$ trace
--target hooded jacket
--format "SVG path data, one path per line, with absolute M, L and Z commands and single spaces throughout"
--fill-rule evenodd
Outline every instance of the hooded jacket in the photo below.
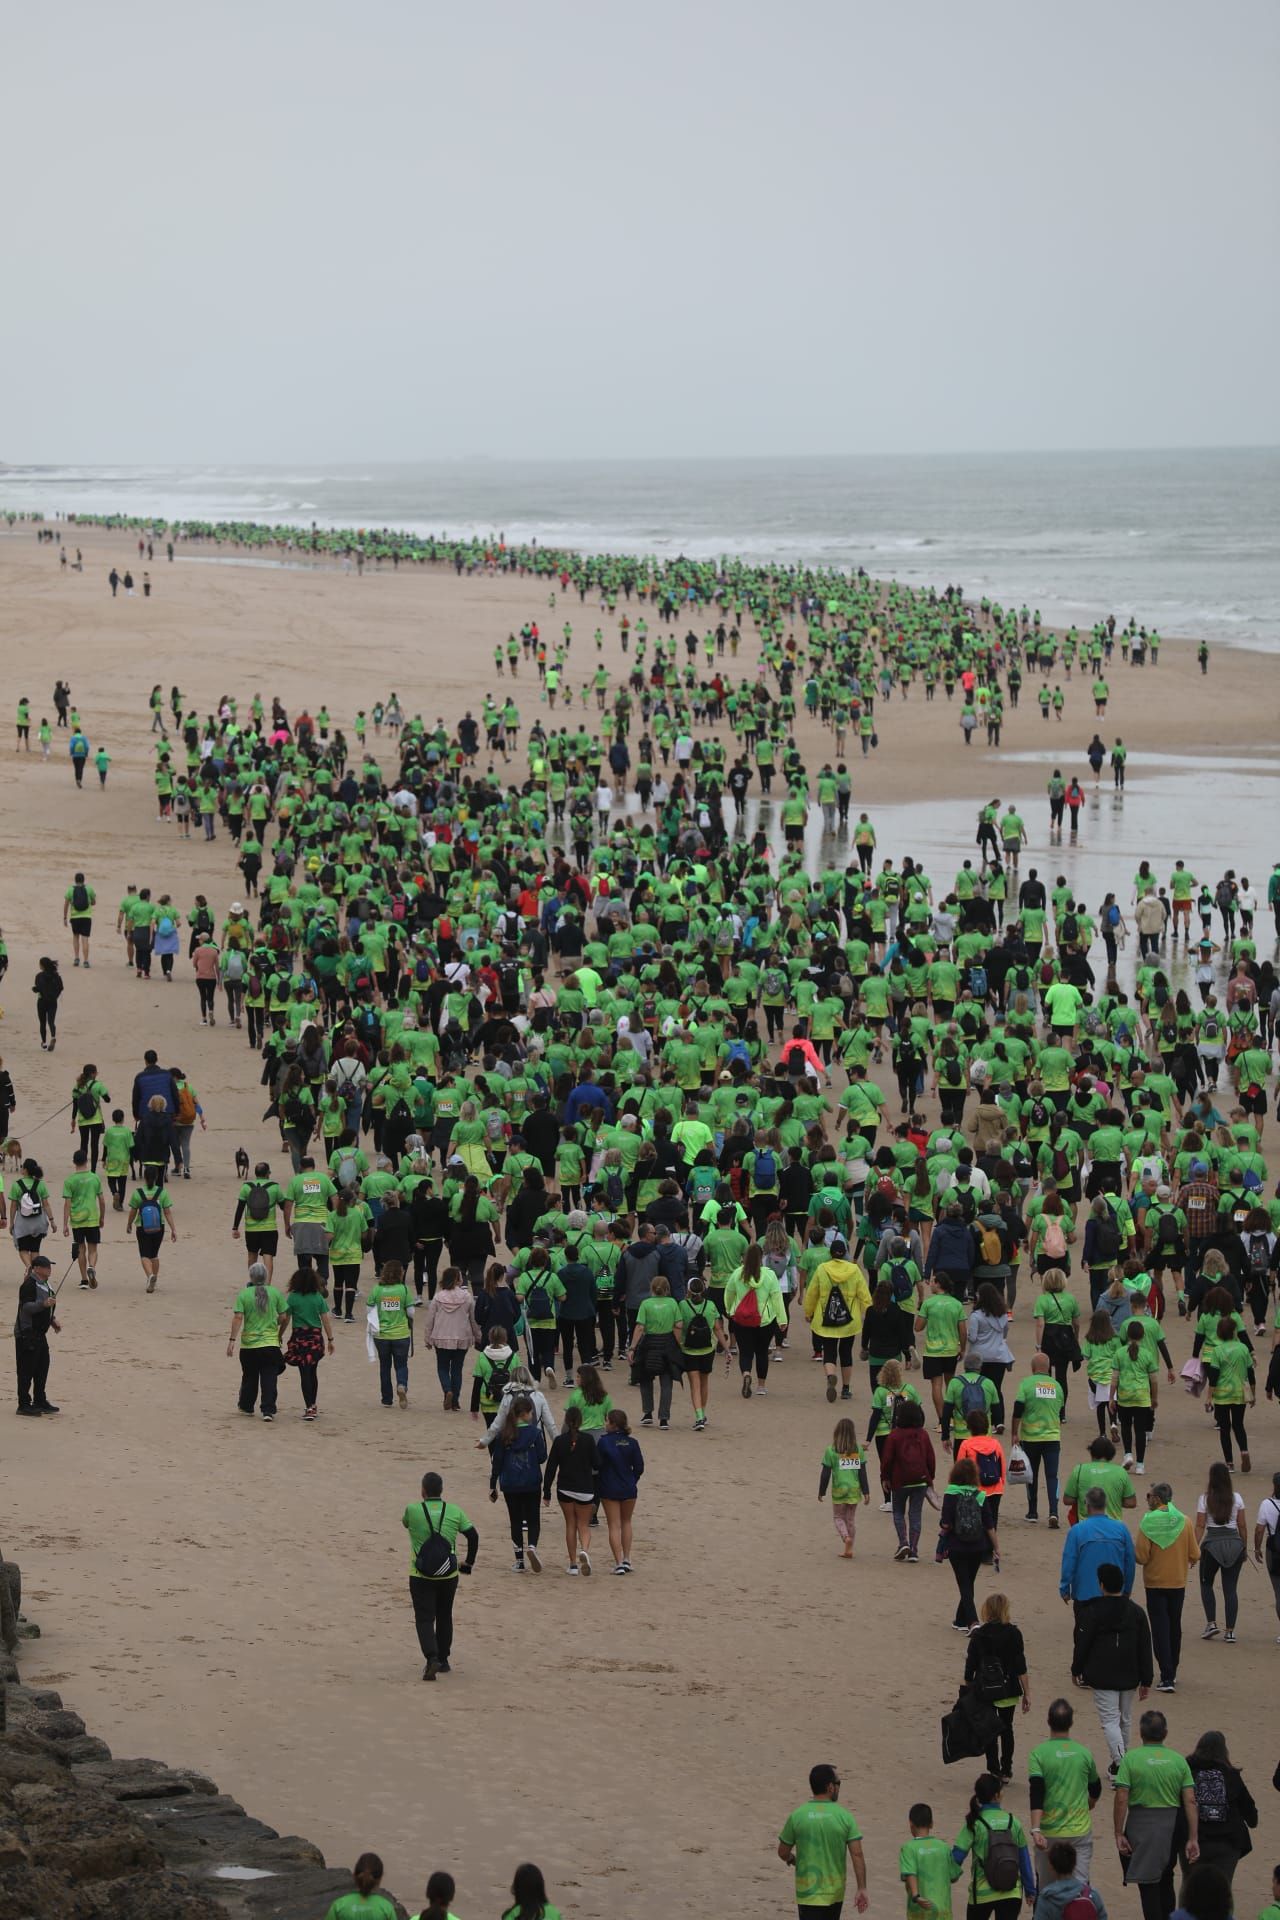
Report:
M 935 1273 L 949 1272 L 971 1274 L 974 1265 L 973 1244 L 970 1228 L 963 1220 L 953 1221 L 945 1218 L 937 1222 L 932 1233 L 924 1270 L 926 1278 Z
M 838 1339 L 849 1338 L 860 1333 L 864 1314 L 872 1301 L 864 1274 L 857 1264 L 842 1258 L 829 1258 L 816 1269 L 806 1290 L 803 1311 L 818 1338 Z M 826 1316 L 830 1295 L 837 1287 L 844 1298 L 851 1316 L 844 1324 L 828 1324 Z
M 622 1286 L 624 1303 L 628 1309 L 634 1311 L 649 1297 L 652 1279 L 660 1270 L 660 1257 L 656 1242 L 636 1241 L 625 1250 L 619 1261 L 619 1279 Z
M 480 1340 L 480 1331 L 476 1319 L 474 1301 L 470 1288 L 463 1283 L 450 1288 L 439 1288 L 427 1308 L 422 1332 L 427 1344 L 445 1350 L 465 1349 L 477 1345 Z
M 1105 1690 L 1126 1691 L 1153 1684 L 1154 1670 L 1150 1629 L 1145 1611 L 1127 1596 L 1106 1594 L 1081 1606 L 1075 1628 L 1072 1675 L 1090 1687 Z
M 1097 1889 L 1074 1874 L 1068 1879 L 1047 1881 L 1043 1883 L 1037 1896 L 1034 1912 L 1034 1920 L 1061 1920 L 1068 1905 L 1084 1893 L 1091 1898 L 1099 1920 L 1109 1920 L 1101 1895 Z

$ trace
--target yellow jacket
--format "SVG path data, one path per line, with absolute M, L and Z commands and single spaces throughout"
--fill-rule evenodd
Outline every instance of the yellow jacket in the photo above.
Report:
M 863 1271 L 856 1263 L 843 1259 L 828 1259 L 814 1271 L 805 1293 L 803 1311 L 815 1334 L 822 1338 L 846 1338 L 857 1334 L 861 1329 L 864 1312 L 871 1306 L 871 1296 Z M 843 1324 L 829 1325 L 826 1320 L 827 1304 L 832 1291 L 838 1289 L 848 1307 L 851 1318 Z
M 1191 1520 L 1186 1518 L 1182 1531 L 1168 1547 L 1161 1547 L 1139 1529 L 1136 1541 L 1136 1560 L 1142 1568 L 1145 1587 L 1164 1590 L 1185 1588 L 1190 1567 L 1199 1561 L 1201 1556 Z

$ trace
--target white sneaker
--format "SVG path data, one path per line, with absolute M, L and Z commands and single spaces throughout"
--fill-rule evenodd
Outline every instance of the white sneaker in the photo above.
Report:
M 1146 1467 L 1144 1462 L 1140 1462 L 1133 1466 L 1133 1472 L 1139 1476 L 1145 1476 L 1146 1472 Z
M 557 1385 L 557 1379 L 553 1370 L 549 1367 L 544 1370 L 544 1383 L 549 1391 L 554 1391 Z
M 1134 1464 L 1133 1455 L 1130 1453 L 1126 1453 L 1123 1458 L 1122 1467 L 1127 1471 L 1131 1469 Z
M 893 1505 L 891 1500 L 887 1500 L 881 1503 L 880 1511 L 887 1513 L 892 1512 Z
M 576 1565 L 570 1565 L 566 1567 L 565 1572 L 569 1575 L 577 1577 L 580 1571 Z
M 585 1576 L 589 1576 L 593 1573 L 589 1553 L 584 1549 L 579 1549 L 578 1558 L 580 1572 Z
M 542 1562 L 538 1550 L 534 1545 L 530 1544 L 526 1550 L 527 1562 L 534 1573 L 542 1572 Z

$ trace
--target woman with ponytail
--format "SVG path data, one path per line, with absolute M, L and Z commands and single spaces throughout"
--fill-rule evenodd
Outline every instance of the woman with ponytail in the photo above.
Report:
M 456 1885 L 452 1875 L 444 1871 L 436 1871 L 429 1878 L 426 1889 L 426 1904 L 418 1915 L 413 1916 L 413 1920 L 457 1920 L 450 1907 L 456 1892 Z
M 390 1897 L 380 1891 L 383 1872 L 382 1859 L 371 1851 L 359 1856 L 353 1871 L 354 1891 L 339 1897 L 329 1907 L 324 1920 L 396 1920 L 396 1909 Z

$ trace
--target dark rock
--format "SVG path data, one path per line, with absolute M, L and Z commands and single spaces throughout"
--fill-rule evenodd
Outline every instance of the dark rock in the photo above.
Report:
M 242 1852 L 236 1863 L 261 1869 L 288 1872 L 301 1865 L 325 1867 L 324 1856 L 320 1849 L 303 1837 L 291 1836 L 252 1840 Z
M 61 1696 L 57 1691 L 50 1689 L 38 1689 L 22 1688 L 17 1690 L 29 1704 L 31 1708 L 43 1712 L 61 1711 L 63 1704 Z
M 163 1870 L 145 1875 L 135 1875 L 97 1890 L 96 1920 L 227 1920 L 227 1909 L 193 1887 L 184 1876 Z
M 190 1795 L 217 1796 L 217 1787 L 211 1780 L 193 1770 L 168 1768 L 163 1763 L 148 1758 L 94 1761 L 75 1765 L 75 1778 L 86 1787 L 104 1792 L 117 1801 L 163 1798 L 178 1798 Z
M 33 1719 L 34 1730 L 47 1739 L 59 1741 L 83 1737 L 86 1732 L 85 1724 L 78 1714 L 60 1708 L 41 1712 Z
M 105 1764 L 112 1760 L 111 1751 L 105 1742 L 86 1734 L 72 1739 L 60 1739 L 50 1743 L 56 1748 L 64 1752 L 69 1763 L 78 1764 L 92 1763 Z
M 22 1783 L 64 1787 L 68 1779 L 68 1762 L 64 1751 L 27 1730 L 18 1730 L 7 1735 L 0 1743 L 0 1790 Z
M 223 1795 L 163 1800 L 144 1800 L 131 1803 L 139 1820 L 146 1824 L 169 1865 L 183 1867 L 211 1862 L 245 1863 L 245 1850 L 257 1842 L 278 1840 L 275 1830 L 247 1816 L 237 1803 Z
M 0 1920 L 32 1920 L 35 1915 L 41 1920 L 94 1920 L 99 1911 L 95 1895 L 87 1888 L 73 1886 L 57 1874 L 42 1868 L 20 1866 L 0 1871 Z
M 74 1789 L 21 1785 L 11 1790 L 15 1808 L 28 1833 L 33 1864 L 50 1868 L 75 1883 L 117 1879 L 141 1869 L 154 1870 L 164 1865 L 158 1848 L 139 1820 L 102 1796 Z

